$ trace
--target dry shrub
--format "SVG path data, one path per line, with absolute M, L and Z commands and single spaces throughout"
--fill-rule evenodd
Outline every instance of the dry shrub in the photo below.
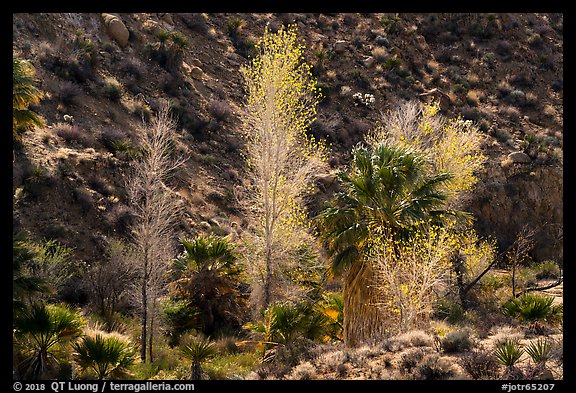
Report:
M 309 380 L 316 379 L 317 375 L 317 370 L 315 366 L 311 363 L 309 361 L 305 361 L 294 367 L 290 373 L 286 378 L 290 380 Z
M 498 362 L 491 351 L 483 350 L 473 351 L 460 358 L 458 362 L 467 373 L 471 375 L 475 379 L 497 379 L 500 372 L 500 366 Z
M 501 325 L 492 327 L 489 332 L 489 338 L 487 342 L 487 346 L 493 347 L 501 343 L 508 341 L 515 341 L 520 340 L 524 338 L 524 333 L 517 328 L 510 326 L 505 326 Z
M 314 362 L 320 372 L 334 372 L 338 373 L 342 371 L 340 367 L 343 364 L 348 361 L 349 357 L 347 353 L 340 350 L 336 350 L 323 353 L 316 357 Z
M 451 362 L 445 358 L 440 357 L 440 355 L 436 353 L 430 353 L 423 358 L 416 367 L 414 371 L 414 378 L 420 380 L 444 380 L 454 376 L 455 372 Z
M 67 106 L 72 106 L 77 104 L 77 97 L 82 93 L 82 89 L 77 83 L 67 80 L 62 80 L 58 79 L 57 81 L 51 82 L 49 86 L 53 93 L 53 97 L 57 99 L 62 103 Z
M 433 345 L 433 338 L 429 334 L 422 330 L 413 330 L 398 335 L 390 338 L 387 343 L 387 347 L 392 349 L 399 350 L 410 347 L 425 347 Z
M 401 373 L 406 374 L 411 374 L 412 372 L 424 357 L 426 352 L 421 348 L 410 348 L 402 354 L 398 363 L 399 368 Z
M 206 108 L 208 112 L 215 120 L 219 122 L 223 122 L 229 119 L 232 114 L 232 110 L 226 102 L 218 100 L 212 100 L 207 103 Z
M 469 328 L 461 328 L 449 332 L 443 337 L 441 339 L 440 343 L 443 350 L 447 353 L 454 353 L 468 351 L 472 349 L 474 345 L 474 342 L 471 336 L 472 332 Z
M 67 144 L 77 144 L 83 146 L 90 146 L 92 141 L 90 137 L 85 133 L 77 126 L 66 123 L 58 123 L 53 126 L 53 132 L 64 140 Z
M 385 48 L 381 47 L 377 47 L 372 50 L 372 55 L 374 59 L 377 63 L 383 63 L 386 59 L 388 55 L 387 51 Z

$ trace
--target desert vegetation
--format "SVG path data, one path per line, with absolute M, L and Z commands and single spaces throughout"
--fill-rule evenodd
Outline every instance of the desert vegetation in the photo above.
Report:
M 555 199 L 562 190 L 562 81 L 556 77 L 559 54 L 543 44 L 545 38 L 562 47 L 562 16 L 533 14 L 52 14 L 43 31 L 62 39 L 33 44 L 19 38 L 41 28 L 33 14 L 14 15 L 13 106 L 13 375 L 15 379 L 146 380 L 299 380 L 344 379 L 413 380 L 563 380 L 563 242 L 562 205 Z M 513 64 L 520 58 L 537 66 L 550 86 L 535 88 L 539 82 L 516 72 L 498 80 L 493 73 L 499 63 Z M 55 32 L 49 23 L 66 25 L 66 33 Z M 548 203 L 525 207 L 527 202 L 548 198 Z

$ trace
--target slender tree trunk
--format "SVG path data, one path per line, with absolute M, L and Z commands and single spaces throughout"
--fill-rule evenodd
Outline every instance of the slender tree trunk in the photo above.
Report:
M 263 286 L 263 295 L 262 308 L 266 308 L 270 304 L 271 298 L 271 291 L 272 269 L 272 253 L 271 246 L 267 245 L 266 250 L 265 260 L 266 268 L 266 272 L 264 281 Z
M 454 271 L 456 276 L 456 280 L 458 291 L 458 295 L 463 309 L 465 310 L 469 308 L 470 304 L 467 294 L 466 285 L 464 282 L 464 272 L 465 268 L 463 263 L 465 262 L 458 256 L 454 256 Z
M 147 313 L 148 309 L 147 289 L 148 273 L 147 275 L 148 267 L 148 257 L 146 254 L 144 257 L 144 275 L 142 285 L 142 305 L 141 336 L 141 361 L 146 364 L 147 352 L 147 329 L 148 317 Z
M 516 261 L 513 261 L 512 272 L 512 297 L 515 298 L 516 298 L 516 278 L 515 280 L 516 272 Z
M 364 342 L 377 340 L 386 334 L 385 326 L 383 315 L 376 304 L 377 294 L 376 290 L 372 286 L 374 275 L 372 267 L 368 262 L 359 262 L 352 265 L 346 276 L 343 290 L 344 306 L 343 312 L 344 316 L 343 330 L 344 342 L 346 346 L 356 347 Z
M 153 362 L 154 361 L 153 352 L 153 345 L 154 329 L 154 325 L 156 304 L 156 300 L 155 298 L 151 300 L 150 321 L 149 333 L 148 348 L 148 356 L 149 362 Z

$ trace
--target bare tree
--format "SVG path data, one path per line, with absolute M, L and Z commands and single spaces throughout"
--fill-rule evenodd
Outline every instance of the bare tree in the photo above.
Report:
M 516 290 L 516 273 L 518 268 L 523 262 L 534 245 L 535 230 L 528 227 L 528 225 L 524 225 L 517 235 L 515 242 L 511 245 L 506 253 L 510 265 L 512 269 L 511 275 L 512 291 L 512 297 L 517 297 Z
M 92 294 L 91 298 L 95 307 L 102 316 L 111 316 L 115 312 L 122 301 L 127 300 L 130 288 L 130 284 L 137 276 L 133 265 L 134 257 L 134 251 L 130 245 L 116 239 L 111 239 L 108 245 L 108 251 L 102 260 L 90 267 L 86 276 L 86 284 Z
M 246 156 L 251 175 L 251 188 L 247 200 L 247 206 L 253 219 L 256 234 L 253 245 L 254 276 L 261 298 L 258 302 L 261 307 L 265 307 L 271 302 L 274 277 L 279 275 L 279 266 L 291 258 L 291 254 L 306 237 L 305 197 L 310 194 L 315 177 L 326 161 L 323 147 L 306 135 L 306 130 L 315 118 L 318 95 L 308 65 L 302 61 L 302 48 L 296 43 L 296 31 L 292 28 L 272 34 L 267 29 L 259 45 L 260 53 L 249 66 L 242 69 L 248 96 L 243 116 L 244 134 L 246 142 Z
M 173 191 L 166 184 L 174 170 L 184 164 L 184 159 L 175 156 L 174 147 L 176 123 L 170 114 L 168 106 L 164 105 L 150 124 L 142 129 L 140 135 L 142 154 L 140 158 L 134 162 L 126 187 L 129 200 L 135 212 L 135 223 L 132 227 L 132 238 L 138 252 L 138 263 L 136 267 L 139 274 L 139 304 L 141 311 L 141 358 L 144 363 L 147 359 L 147 348 L 151 348 L 149 344 L 154 327 L 154 314 L 156 310 L 156 298 L 162 285 L 168 262 L 175 254 L 172 244 L 174 229 L 181 212 Z

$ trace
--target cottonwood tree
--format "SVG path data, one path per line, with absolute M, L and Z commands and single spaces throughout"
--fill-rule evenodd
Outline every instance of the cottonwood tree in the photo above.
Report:
M 428 174 L 449 173 L 453 176 L 451 181 L 444 184 L 441 189 L 447 194 L 447 207 L 457 208 L 462 197 L 467 192 L 473 189 L 478 181 L 478 173 L 488 158 L 482 153 L 481 148 L 484 138 L 473 121 L 464 120 L 460 115 L 454 118 L 448 118 L 440 114 L 440 102 L 423 103 L 414 101 L 409 101 L 385 113 L 380 124 L 367 136 L 366 141 L 373 146 L 386 139 L 387 143 L 403 147 L 409 147 L 420 153 L 424 154 L 428 165 L 427 170 Z
M 374 285 L 380 296 L 376 303 L 381 309 L 384 314 L 389 316 L 386 320 L 386 328 L 390 334 L 404 333 L 412 329 L 421 329 L 426 328 L 432 309 L 435 291 L 442 287 L 450 271 L 453 250 L 459 242 L 458 235 L 453 232 L 453 222 L 443 227 L 432 225 L 425 225 L 408 240 L 396 240 L 382 232 L 382 228 L 378 228 L 369 240 L 371 244 L 367 257 L 373 261 L 375 273 Z
M 153 354 L 152 347 L 154 327 L 154 315 L 157 310 L 158 298 L 163 287 L 165 273 L 168 267 L 168 263 L 174 256 L 174 247 L 172 243 L 175 225 L 180 216 L 181 209 L 174 198 L 175 193 L 165 184 L 173 172 L 184 163 L 184 159 L 175 155 L 174 150 L 176 123 L 170 114 L 168 106 L 164 105 L 150 124 L 143 128 L 140 133 L 140 139 L 142 155 L 133 164 L 126 187 L 129 200 L 135 212 L 135 222 L 132 226 L 132 238 L 138 254 L 138 262 L 135 266 L 138 273 L 138 297 L 141 314 L 141 329 L 140 356 L 142 361 L 146 362 L 148 349 L 149 361 Z
M 291 253 L 307 240 L 308 233 L 305 207 L 306 197 L 312 192 L 315 175 L 326 166 L 325 147 L 306 134 L 307 129 L 315 118 L 319 92 L 311 75 L 310 68 L 302 59 L 303 47 L 297 44 L 296 28 L 292 26 L 272 34 L 266 27 L 264 35 L 258 43 L 258 54 L 249 65 L 242 68 L 247 96 L 242 117 L 246 149 L 245 155 L 251 178 L 246 206 L 255 224 L 255 232 L 250 250 L 255 288 L 254 293 L 259 293 L 260 298 L 254 301 L 264 309 L 273 299 L 273 286 L 279 276 L 279 267 L 294 261 Z

